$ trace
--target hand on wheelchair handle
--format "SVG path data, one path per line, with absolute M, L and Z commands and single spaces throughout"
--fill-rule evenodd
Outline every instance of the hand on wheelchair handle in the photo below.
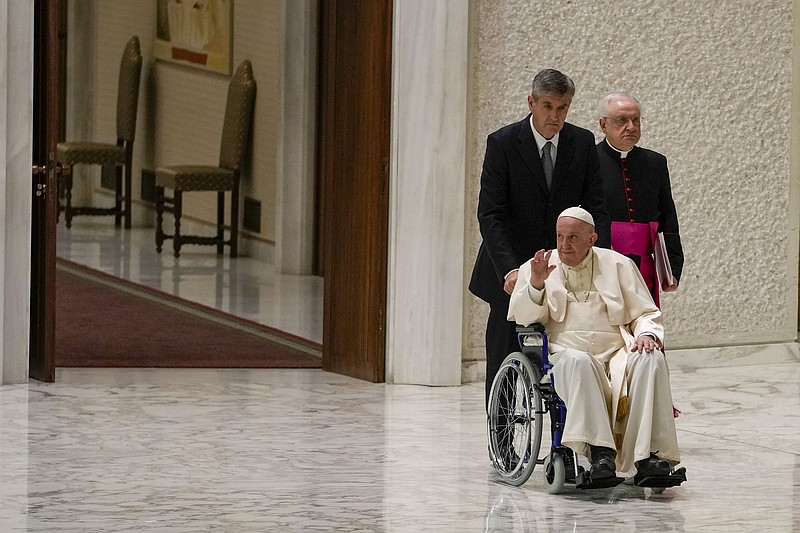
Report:
M 531 269 L 530 285 L 540 291 L 544 286 L 544 282 L 549 276 L 551 272 L 555 269 L 555 265 L 550 265 L 549 261 L 553 250 L 546 251 L 541 248 L 530 261 Z
M 504 290 L 508 295 L 512 294 L 518 278 L 518 270 L 514 270 L 508 274 L 505 280 L 504 285 Z

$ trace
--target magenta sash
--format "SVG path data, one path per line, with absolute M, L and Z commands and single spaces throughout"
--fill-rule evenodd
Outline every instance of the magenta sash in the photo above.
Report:
M 635 255 L 640 257 L 640 271 L 643 277 L 656 305 L 660 308 L 659 285 L 657 274 L 653 257 L 655 244 L 658 238 L 657 232 L 658 228 L 658 222 L 642 223 L 622 222 L 612 221 L 611 232 L 611 239 L 612 249 L 624 255 Z M 678 418 L 681 413 L 673 404 L 673 417 Z M 662 351 L 666 352 L 665 347 L 662 346 Z
M 654 245 L 657 241 L 658 222 L 642 223 L 612 221 L 611 230 L 611 241 L 612 249 L 624 255 L 635 255 L 640 257 L 640 264 L 639 269 L 643 277 L 656 305 L 660 308 L 659 285 L 653 256 L 654 250 Z

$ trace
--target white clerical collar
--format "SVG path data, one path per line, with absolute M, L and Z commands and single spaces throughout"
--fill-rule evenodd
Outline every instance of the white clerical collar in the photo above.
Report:
M 569 270 L 580 270 L 586 268 L 589 264 L 592 259 L 593 255 L 593 250 L 590 248 L 586 256 L 578 265 L 574 266 L 569 266 L 562 263 L 562 266 Z
M 605 141 L 608 145 L 610 147 L 615 151 L 620 154 L 620 158 L 626 158 L 630 151 L 621 151 L 617 149 L 609 143 L 607 137 L 606 136 Z
M 540 156 L 543 148 L 546 142 L 550 141 L 555 146 L 553 146 L 557 151 L 560 132 L 555 134 L 551 139 L 546 139 L 538 132 L 534 126 L 533 119 L 533 115 L 531 114 L 529 122 L 530 122 L 530 126 L 534 136 Z

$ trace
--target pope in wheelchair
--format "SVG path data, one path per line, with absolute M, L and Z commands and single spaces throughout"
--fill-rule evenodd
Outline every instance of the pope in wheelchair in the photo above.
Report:
M 561 213 L 557 220 L 557 250 L 539 250 L 530 261 L 522 265 L 510 300 L 508 320 L 517 322 L 522 351 L 508 355 L 492 385 L 488 410 L 489 449 L 494 466 L 507 482 L 519 486 L 528 479 L 536 464 L 543 464 L 546 486 L 551 493 L 559 492 L 567 480 L 580 489 L 612 487 L 626 480 L 658 492 L 686 481 L 685 468 L 675 469 L 680 460 L 667 362 L 662 350 L 664 335 L 662 316 L 634 262 L 613 250 L 592 247 L 597 238 L 591 213 L 574 206 Z M 550 413 L 551 447 L 545 458 L 539 459 L 543 414 Z M 586 456 L 588 469 L 580 465 L 579 456 Z

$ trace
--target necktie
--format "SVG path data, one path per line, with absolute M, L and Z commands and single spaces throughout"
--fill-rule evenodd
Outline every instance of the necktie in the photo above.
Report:
M 552 142 L 548 140 L 543 147 L 542 152 L 542 163 L 548 189 L 550 189 L 552 181 L 553 175 L 553 167 L 554 169 L 553 161 L 551 156 L 551 152 Z

